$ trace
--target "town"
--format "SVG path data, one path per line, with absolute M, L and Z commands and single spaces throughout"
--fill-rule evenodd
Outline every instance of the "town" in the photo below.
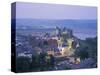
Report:
M 30 69 L 29 65 L 28 67 L 28 71 L 39 71 L 52 70 L 61 70 L 75 68 L 81 68 L 76 65 L 81 63 L 81 57 L 77 55 L 76 51 L 80 46 L 80 41 L 78 40 L 81 40 L 73 35 L 73 31 L 70 29 L 68 29 L 64 27 L 63 28 L 55 27 L 55 29 L 49 32 L 45 31 L 46 32 L 32 32 L 31 34 L 27 35 L 19 33 L 16 34 L 16 58 L 19 59 L 15 62 L 18 62 L 18 66 L 22 61 L 25 65 L 25 61 L 27 61 L 31 66 L 31 70 Z M 28 60 L 29 61 L 25 60 L 25 58 L 30 59 Z M 22 67 L 21 68 L 26 68 L 24 67 L 20 66 Z M 85 52 L 84 50 L 83 54 Z M 26 70 L 24 69 L 26 72 L 27 68 Z M 85 56 L 87 56 L 86 54 Z M 22 71 L 21 69 L 20 71 Z M 24 32 L 24 29 L 23 30 Z M 91 59 L 90 60 L 91 62 Z M 65 65 L 62 65 L 63 64 Z M 18 69 L 19 71 L 19 68 Z M 34 69 L 35 67 L 35 70 Z

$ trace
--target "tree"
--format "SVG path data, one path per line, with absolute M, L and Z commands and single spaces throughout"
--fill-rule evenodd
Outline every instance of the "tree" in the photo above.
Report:
M 82 59 L 88 58 L 88 54 L 87 47 L 79 47 L 81 48 L 77 48 L 75 52 L 76 55 Z
M 97 62 L 97 37 L 93 38 L 88 38 L 87 37 L 86 42 L 88 49 L 89 57 L 90 57 L 96 60 Z
M 27 57 L 20 56 L 22 57 L 17 57 L 16 60 L 16 72 L 28 72 L 30 70 L 29 67 L 30 63 L 30 59 Z
M 81 57 L 82 59 L 87 58 L 92 58 L 96 60 L 97 60 L 97 37 L 93 38 L 88 38 L 85 40 L 80 42 L 80 47 L 76 49 L 75 54 Z

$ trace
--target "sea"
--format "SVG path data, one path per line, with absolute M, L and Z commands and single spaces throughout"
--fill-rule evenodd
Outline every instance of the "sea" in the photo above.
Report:
M 64 27 L 68 29 L 72 29 L 73 31 L 74 36 L 76 36 L 78 38 L 83 40 L 87 38 L 92 38 L 97 36 L 97 20 L 94 19 L 90 20 L 91 19 L 85 20 L 87 19 L 83 20 L 71 19 L 55 19 L 57 20 L 53 19 L 16 19 L 16 31 L 21 33 L 22 34 L 29 34 L 33 32 L 41 32 L 39 33 L 44 32 L 50 32 L 55 31 L 53 30 L 57 27 L 61 28 L 65 28 Z

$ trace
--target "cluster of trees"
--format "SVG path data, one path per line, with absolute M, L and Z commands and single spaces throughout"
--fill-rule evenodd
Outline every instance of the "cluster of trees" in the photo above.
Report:
M 83 60 L 87 58 L 92 58 L 95 62 L 96 65 L 97 63 L 97 37 L 93 38 L 88 38 L 85 40 L 81 40 L 80 43 L 80 47 L 76 49 L 75 54 L 81 58 L 81 60 Z
M 22 57 L 17 57 L 16 60 L 16 71 L 19 72 L 28 72 L 37 71 L 41 71 L 50 70 L 51 69 L 52 70 L 54 66 L 55 63 L 54 62 L 55 59 L 54 58 L 52 55 L 48 55 L 45 53 L 41 53 L 38 55 L 33 55 L 32 58 L 26 57 L 24 57 L 20 56 Z

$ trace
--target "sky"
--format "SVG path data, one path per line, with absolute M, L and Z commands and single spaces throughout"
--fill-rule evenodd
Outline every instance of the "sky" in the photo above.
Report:
M 97 7 L 85 6 L 80 6 L 70 5 L 56 4 L 52 4 L 38 3 L 33 3 L 17 2 L 16 5 L 16 17 L 17 19 L 22 18 L 26 19 L 25 18 L 40 19 L 97 19 Z

